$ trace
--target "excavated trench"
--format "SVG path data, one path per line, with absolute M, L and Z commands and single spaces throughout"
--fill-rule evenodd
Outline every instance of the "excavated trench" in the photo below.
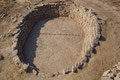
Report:
M 74 3 L 68 3 L 70 2 L 66 3 L 56 3 L 44 4 L 39 6 L 35 8 L 24 17 L 23 21 L 19 25 L 19 34 L 17 34 L 16 40 L 16 46 L 14 43 L 13 47 L 15 51 L 13 52 L 17 52 L 17 54 L 13 59 L 17 65 L 24 69 L 25 65 L 29 63 L 29 68 L 33 70 L 34 69 L 39 73 L 52 73 L 57 72 L 61 74 L 65 74 L 70 72 L 74 72 L 78 69 L 82 69 L 81 68 L 85 62 L 87 62 L 90 57 L 92 49 L 98 44 L 98 41 L 100 37 L 100 25 L 98 19 L 92 10 L 90 10 L 80 5 L 78 5 Z

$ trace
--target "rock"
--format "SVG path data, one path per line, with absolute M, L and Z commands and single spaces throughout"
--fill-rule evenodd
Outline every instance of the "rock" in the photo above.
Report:
M 12 55 L 15 56 L 18 54 L 18 50 L 13 50 L 12 54 L 13 53 Z
M 79 69 L 83 69 L 82 68 L 84 64 L 83 62 L 79 62 L 74 65 L 74 66 Z
M 112 78 L 112 79 L 116 76 L 112 73 L 108 73 L 108 77 Z
M 0 38 L 2 38 L 2 35 L 0 35 Z
M 87 57 L 90 57 L 91 56 L 90 52 L 88 52 L 84 55 Z
M 0 34 L 0 39 L 7 37 L 6 36 L 6 34 L 2 34 L 1 36 Z
M 24 3 L 28 1 L 29 0 L 16 0 L 16 2 L 20 3 Z
M 2 55 L 0 55 L 0 61 L 3 60 L 4 60 L 4 56 Z
M 108 70 L 103 73 L 103 77 L 109 76 L 108 75 L 108 73 L 113 72 L 110 70 Z
M 14 61 L 16 66 L 19 66 L 21 62 L 18 56 L 14 56 L 13 58 L 13 62 Z
M 7 56 L 11 55 L 12 51 L 13 51 L 11 47 L 8 47 L 1 49 L 1 52 L 4 53 L 4 56 Z
M 118 62 L 118 65 L 120 65 L 120 62 Z
M 77 68 L 79 67 L 79 63 L 75 63 L 77 64 L 73 65 Z
M 0 19 L 1 17 L 1 19 L 5 17 L 6 16 L 8 15 L 5 13 L 1 13 L 0 17 L 1 15 Z
M 55 72 L 54 75 L 54 76 L 58 76 L 60 73 L 59 72 Z
M 117 75 L 119 70 L 116 68 L 115 67 L 112 71 L 114 75 Z
M 29 64 L 23 64 L 22 67 L 23 70 L 27 70 L 29 66 Z
M 74 66 L 72 66 L 72 72 L 77 72 L 77 68 Z
M 18 33 L 14 35 L 14 39 L 18 39 L 20 33 Z
M 21 74 L 21 73 L 25 71 L 21 68 L 17 71 Z
M 79 62 L 78 65 L 79 63 L 78 68 L 78 69 L 82 69 L 84 64 L 83 62 Z
M 12 22 L 14 23 L 17 22 L 17 18 L 13 18 Z
M 115 76 L 114 80 L 120 80 L 120 73 L 118 73 L 116 77 Z
M 101 77 L 101 80 L 114 80 L 109 77 Z
M 17 30 L 14 30 L 12 34 L 14 35 L 20 32 L 20 29 L 15 29 Z
M 98 45 L 99 43 L 99 41 L 98 40 L 94 40 L 94 45 Z
M 71 72 L 72 71 L 68 68 L 67 68 L 63 70 L 63 74 L 67 74 Z
M 34 69 L 33 68 L 32 73 L 33 75 L 37 75 L 37 71 Z
M 42 77 L 46 77 L 46 74 L 41 72 L 40 73 L 39 71 L 38 76 Z
M 116 65 L 117 69 L 119 69 L 120 71 L 120 65 L 118 65 L 120 64 Z
M 14 42 L 12 46 L 13 51 L 14 50 L 17 49 L 17 42 Z
M 49 73 L 45 75 L 47 78 L 54 77 L 55 75 L 51 73 Z
M 21 64 L 21 67 L 18 72 L 21 73 L 27 70 L 29 66 L 29 64 Z
M 88 62 L 89 61 L 88 57 L 84 57 L 82 62 Z

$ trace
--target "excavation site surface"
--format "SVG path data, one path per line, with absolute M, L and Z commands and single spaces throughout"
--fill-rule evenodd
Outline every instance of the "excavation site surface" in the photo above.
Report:
M 68 68 L 75 64 L 76 60 L 81 57 L 82 44 L 84 39 L 84 35 L 83 31 L 78 23 L 71 19 L 66 17 L 61 17 L 57 18 L 52 18 L 43 20 L 38 22 L 32 30 L 29 35 L 26 42 L 23 50 L 25 57 L 26 61 L 31 65 L 35 66 L 42 72 L 50 73 L 62 70 L 63 69 L 68 67 Z

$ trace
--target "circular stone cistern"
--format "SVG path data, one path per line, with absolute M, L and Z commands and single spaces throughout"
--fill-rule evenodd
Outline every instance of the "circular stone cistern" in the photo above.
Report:
M 101 35 L 100 32 L 100 25 L 98 19 L 92 10 L 90 10 L 80 5 L 70 2 L 61 2 L 59 3 L 55 3 L 43 4 L 34 8 L 33 10 L 26 15 L 25 16 L 22 21 L 18 26 L 18 30 L 19 30 L 18 34 L 15 35 L 15 40 L 13 46 L 12 46 L 14 51 L 12 52 L 15 54 L 13 60 L 17 66 L 18 66 L 22 69 L 20 70 L 27 70 L 29 72 L 37 71 L 36 72 L 37 75 L 42 75 L 44 74 L 45 76 L 49 75 L 56 76 L 73 72 L 77 72 L 78 69 L 82 69 L 84 64 L 84 63 L 88 62 L 89 59 L 91 55 L 91 52 L 93 49 L 98 43 L 98 41 Z

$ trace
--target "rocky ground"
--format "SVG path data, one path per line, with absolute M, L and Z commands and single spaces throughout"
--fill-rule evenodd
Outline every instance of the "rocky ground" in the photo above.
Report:
M 119 80 L 120 78 L 120 62 L 119 62 L 116 64 L 110 69 L 104 72 L 101 78 L 101 80 Z
M 23 1 L 25 0 L 18 0 L 14 1 L 10 0 L 13 4 L 5 13 L 3 9 L 7 9 L 5 8 L 1 9 L 1 12 L 2 16 L 0 22 L 0 80 L 102 80 L 111 80 L 112 77 L 106 79 L 100 78 L 103 77 L 104 72 L 108 72 L 105 75 L 108 73 L 112 73 L 113 67 L 115 64 L 119 65 L 120 59 L 120 18 L 120 0 L 74 0 L 75 2 L 80 4 L 90 9 L 93 9 L 102 20 L 102 36 L 100 39 L 100 46 L 97 46 L 95 52 L 96 50 L 96 55 L 93 56 L 83 70 L 81 70 L 76 74 L 77 73 L 66 75 L 65 75 L 53 78 L 47 78 L 37 77 L 32 74 L 29 74 L 25 72 L 20 73 L 18 69 L 19 68 L 15 66 L 12 60 L 11 52 L 11 48 L 8 48 L 11 46 L 13 38 L 13 34 L 16 25 L 12 25 L 18 21 L 17 18 L 18 17 L 23 14 L 24 14 L 24 10 L 32 8 L 29 6 L 34 6 L 34 5 L 39 3 L 61 1 L 59 0 L 40 0 L 42 1 L 36 0 L 26 0 L 26 2 Z M 115 80 L 119 80 L 119 71 L 118 72 L 114 78 Z M 22 11 L 23 13 L 20 12 Z M 109 71 L 107 71 L 108 69 Z

